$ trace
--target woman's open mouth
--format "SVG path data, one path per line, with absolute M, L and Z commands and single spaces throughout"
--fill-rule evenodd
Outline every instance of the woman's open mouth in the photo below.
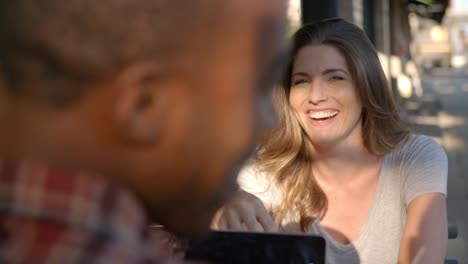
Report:
M 335 110 L 325 110 L 323 111 L 310 111 L 309 110 L 308 115 L 311 121 L 312 125 L 322 127 L 326 126 L 332 123 L 335 118 L 338 114 L 339 112 Z

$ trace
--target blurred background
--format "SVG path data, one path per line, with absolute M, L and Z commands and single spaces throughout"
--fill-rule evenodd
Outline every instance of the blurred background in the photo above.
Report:
M 449 243 L 447 258 L 456 260 L 462 264 L 468 264 L 468 155 L 466 145 L 468 140 L 468 0 L 332 0 L 322 1 L 300 0 L 290 0 L 289 9 L 290 33 L 294 32 L 301 24 L 331 17 L 340 17 L 357 24 L 365 31 L 377 49 L 390 86 L 402 107 L 402 115 L 416 133 L 425 134 L 439 142 L 446 150 L 449 160 L 448 194 L 447 201 L 449 222 L 458 226 L 458 235 L 453 233 Z

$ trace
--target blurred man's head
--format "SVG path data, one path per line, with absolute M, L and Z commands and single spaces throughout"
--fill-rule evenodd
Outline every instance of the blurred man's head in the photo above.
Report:
M 192 0 L 181 1 L 165 0 L 111 0 L 107 1 L 85 0 L 1 0 L 0 5 L 0 147 L 2 157 L 39 160 L 75 169 L 95 171 L 127 187 L 141 199 L 153 218 L 174 231 L 189 234 L 207 228 L 214 212 L 236 187 L 236 169 L 251 151 L 255 139 L 256 127 L 263 121 L 257 116 L 265 111 L 257 108 L 267 97 L 275 71 L 276 56 L 284 48 L 286 1 Z

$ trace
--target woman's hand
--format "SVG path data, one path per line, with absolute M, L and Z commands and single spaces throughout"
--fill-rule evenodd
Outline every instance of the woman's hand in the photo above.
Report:
M 149 235 L 150 233 L 149 239 L 152 246 L 153 246 L 159 257 L 165 261 L 172 263 L 172 262 L 177 263 L 183 261 L 188 246 L 187 241 L 181 240 L 171 233 L 167 231 L 162 227 L 154 227 L 150 229 Z
M 224 207 L 220 209 L 214 222 L 214 227 L 220 230 L 244 231 L 257 232 L 278 232 L 278 227 L 271 217 L 262 201 L 254 195 L 240 189 L 235 195 Z

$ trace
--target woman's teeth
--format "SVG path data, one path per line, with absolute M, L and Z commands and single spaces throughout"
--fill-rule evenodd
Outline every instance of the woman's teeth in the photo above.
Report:
M 336 111 L 326 111 L 324 112 L 314 112 L 309 114 L 310 118 L 315 119 L 327 119 L 335 116 L 339 113 Z

